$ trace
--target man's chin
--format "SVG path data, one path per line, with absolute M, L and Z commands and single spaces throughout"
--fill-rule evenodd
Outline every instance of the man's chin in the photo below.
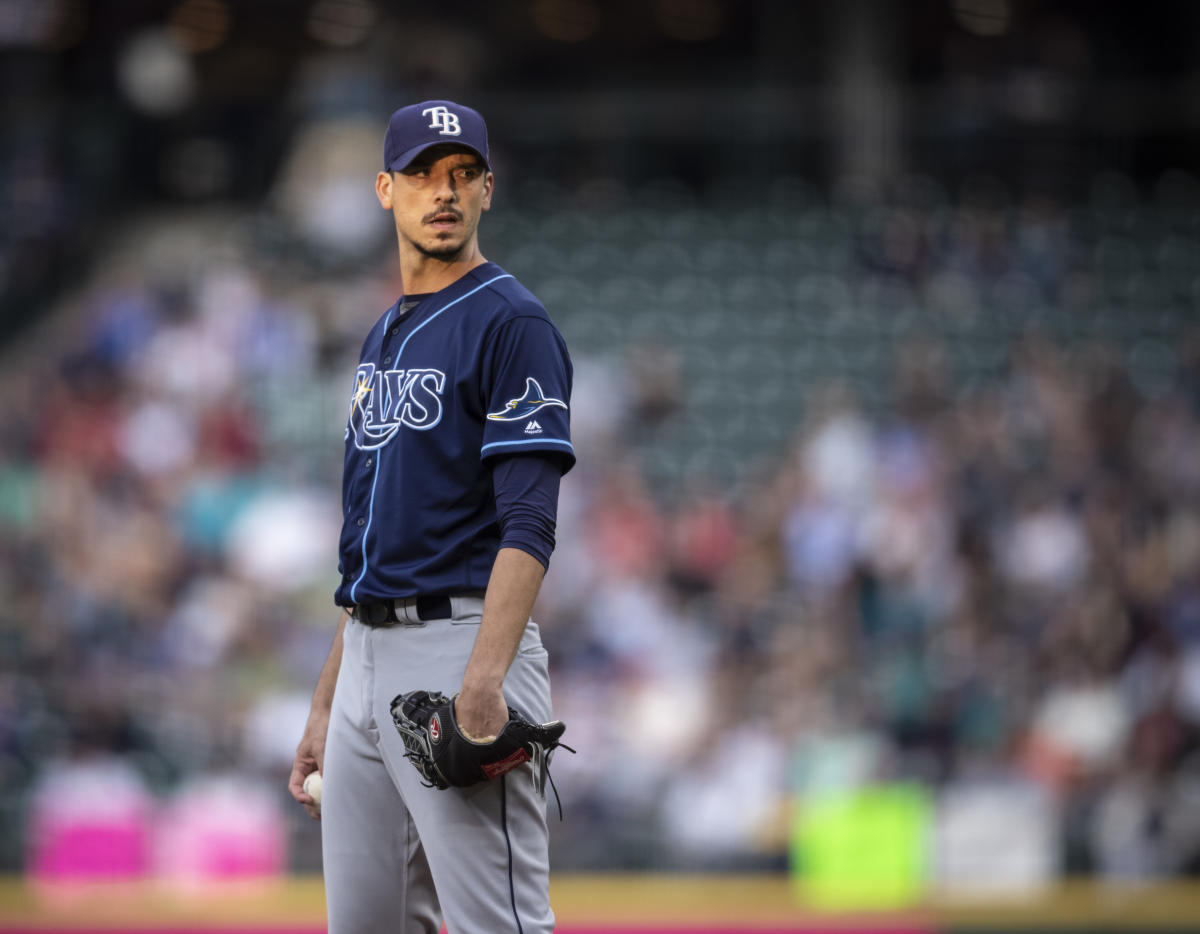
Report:
M 447 261 L 455 259 L 463 251 L 463 244 L 459 242 L 451 243 L 438 243 L 418 245 L 419 251 L 428 258 Z

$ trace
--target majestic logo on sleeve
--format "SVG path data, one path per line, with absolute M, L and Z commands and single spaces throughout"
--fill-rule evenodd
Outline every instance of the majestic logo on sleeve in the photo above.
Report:
M 387 443 L 402 426 L 416 430 L 429 430 L 440 422 L 443 413 L 442 396 L 447 378 L 441 370 L 432 369 L 376 370 L 374 363 L 362 363 L 357 370 L 348 419 L 348 432 L 352 434 L 356 448 L 366 450 L 378 448 Z
M 487 414 L 488 419 L 502 421 L 518 421 L 526 418 L 545 407 L 550 406 L 555 406 L 567 409 L 565 401 L 546 397 L 539 384 L 533 377 L 527 377 L 526 387 L 523 395 L 518 398 L 509 400 L 501 411 Z

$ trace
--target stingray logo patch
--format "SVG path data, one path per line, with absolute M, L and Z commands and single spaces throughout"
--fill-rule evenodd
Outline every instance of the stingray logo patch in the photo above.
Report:
M 545 407 L 550 406 L 560 407 L 564 409 L 568 408 L 567 404 L 561 400 L 546 397 L 539 383 L 532 377 L 527 377 L 525 390 L 522 396 L 508 401 L 502 411 L 487 414 L 488 419 L 503 421 L 516 421 L 524 419 Z
M 431 718 L 429 726 L 429 732 L 432 742 L 439 743 L 442 735 L 442 729 L 439 715 L 435 713 Z

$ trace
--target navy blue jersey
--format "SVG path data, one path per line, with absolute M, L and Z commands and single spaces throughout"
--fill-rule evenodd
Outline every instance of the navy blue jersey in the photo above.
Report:
M 556 455 L 564 473 L 575 463 L 568 425 L 572 367 L 564 341 L 537 299 L 499 266 L 488 262 L 406 310 L 399 301 L 375 324 L 364 343 L 349 403 L 343 482 L 343 517 L 339 569 L 343 577 L 334 599 L 342 607 L 379 600 L 485 589 L 500 541 L 489 459 L 507 454 L 543 452 Z

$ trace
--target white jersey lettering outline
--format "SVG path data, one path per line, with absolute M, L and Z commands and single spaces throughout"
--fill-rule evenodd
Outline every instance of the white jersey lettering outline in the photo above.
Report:
M 414 368 L 378 371 L 373 363 L 361 363 L 356 374 L 355 387 L 351 397 L 347 430 L 359 450 L 374 450 L 386 445 L 402 426 L 413 430 L 426 431 L 440 423 L 444 410 L 441 396 L 445 388 L 447 374 L 435 368 Z

